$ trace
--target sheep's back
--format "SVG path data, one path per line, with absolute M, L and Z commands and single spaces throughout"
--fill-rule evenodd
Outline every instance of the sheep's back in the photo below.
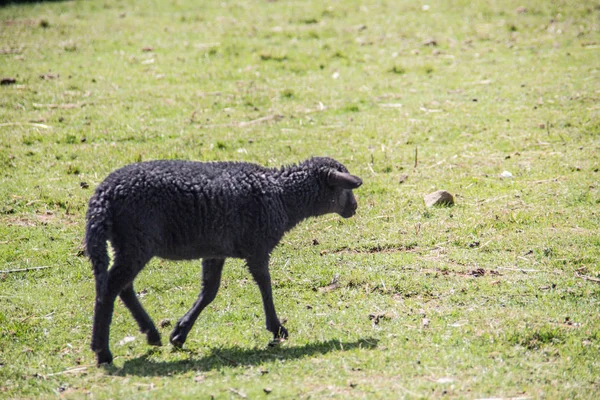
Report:
M 270 251 L 277 243 L 283 234 L 286 220 L 281 203 L 280 188 L 273 176 L 273 171 L 255 164 L 226 162 L 206 163 L 182 161 L 152 161 L 127 166 L 111 174 L 98 188 L 95 196 L 109 200 L 106 208 L 110 210 L 113 234 L 113 246 L 118 248 L 120 243 L 126 248 L 135 239 L 135 246 L 149 248 L 155 256 L 173 259 L 187 259 L 203 257 L 247 257 L 258 251 Z

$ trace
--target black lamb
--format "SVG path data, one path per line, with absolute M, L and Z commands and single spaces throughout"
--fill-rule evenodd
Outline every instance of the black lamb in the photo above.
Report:
M 266 329 L 273 333 L 275 341 L 286 339 L 289 333 L 280 323 L 274 307 L 268 263 L 270 254 L 286 232 L 306 218 L 332 213 L 348 218 L 356 213 L 357 203 L 352 190 L 362 185 L 362 180 L 350 174 L 342 164 L 330 158 L 311 158 L 299 164 L 275 169 L 239 162 L 214 162 L 208 163 L 171 160 L 154 161 L 131 164 L 113 172 L 102 182 L 89 202 L 85 240 L 86 250 L 92 264 L 96 285 L 96 295 L 91 349 L 97 353 L 97 364 L 111 363 L 113 358 L 109 348 L 109 332 L 116 296 L 120 297 L 135 319 L 150 345 L 161 345 L 160 335 L 153 322 L 136 297 L 133 280 L 153 256 L 171 260 L 202 259 L 202 289 L 192 308 L 178 321 L 170 337 L 170 343 L 180 348 L 201 311 L 214 300 L 220 285 L 222 268 L 227 257 L 243 258 L 261 292 L 266 320 Z M 109 269 L 107 241 L 111 242 L 114 253 L 113 267 Z

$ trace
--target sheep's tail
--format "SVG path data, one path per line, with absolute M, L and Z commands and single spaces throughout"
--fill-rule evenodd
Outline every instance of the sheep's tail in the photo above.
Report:
M 100 206 L 99 201 L 92 197 L 87 215 L 85 242 L 86 253 L 91 262 L 96 284 L 96 299 L 101 302 L 107 292 L 109 259 L 107 245 L 107 241 L 109 237 L 110 224 L 106 207 Z

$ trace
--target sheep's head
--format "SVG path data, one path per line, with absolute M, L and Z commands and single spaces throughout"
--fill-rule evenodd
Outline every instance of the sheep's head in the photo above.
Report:
M 345 166 L 332 158 L 326 157 L 314 157 L 303 163 L 310 170 L 318 170 L 319 193 L 316 199 L 315 209 L 316 215 L 320 215 L 332 213 L 338 214 L 344 218 L 350 218 L 356 213 L 357 203 L 352 190 L 362 185 L 362 180 L 358 177 L 350 174 Z
M 347 172 L 341 172 L 332 168 L 327 174 L 327 179 L 329 207 L 328 212 L 334 212 L 345 218 L 350 218 L 355 214 L 357 207 L 357 202 L 353 193 L 352 189 L 358 188 L 362 183 L 362 179 Z
M 362 180 L 358 177 L 350 174 L 344 165 L 329 157 L 313 157 L 295 166 L 281 169 L 293 195 L 291 199 L 291 211 L 296 212 L 301 211 L 302 216 L 298 218 L 293 218 L 294 224 L 303 218 L 323 215 L 335 212 L 344 218 L 350 218 L 356 213 L 357 202 L 352 190 L 362 185 Z

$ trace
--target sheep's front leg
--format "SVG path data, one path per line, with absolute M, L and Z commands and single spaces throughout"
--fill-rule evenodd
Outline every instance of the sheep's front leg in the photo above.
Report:
M 201 292 L 191 309 L 178 321 L 170 337 L 170 342 L 176 347 L 181 348 L 186 340 L 188 334 L 202 310 L 212 302 L 216 296 L 220 286 L 222 270 L 225 259 L 204 259 L 202 263 L 202 276 L 203 284 Z
M 277 316 L 273 300 L 271 281 L 271 279 L 268 267 L 269 257 L 265 257 L 257 260 L 248 260 L 248 266 L 251 273 L 259 288 L 261 293 L 266 320 L 266 328 L 273 334 L 276 341 L 288 338 L 288 333 L 286 328 L 282 326 Z

